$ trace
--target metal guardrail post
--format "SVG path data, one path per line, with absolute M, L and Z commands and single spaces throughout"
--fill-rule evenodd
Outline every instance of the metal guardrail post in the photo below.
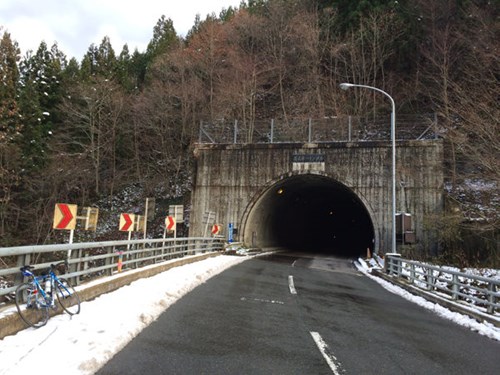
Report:
M 31 264 L 30 263 L 31 259 L 31 255 L 29 254 L 22 254 L 17 257 L 17 267 L 20 268 L 25 265 Z M 16 285 L 21 283 L 24 282 L 24 278 L 20 271 L 19 272 L 15 274 L 15 276 L 14 280 Z
M 110 266 L 112 265 L 114 257 L 109 256 L 111 257 L 106 258 L 104 263 L 105 263 L 106 266 Z M 108 247 L 107 253 L 108 255 L 116 253 L 115 252 L 115 246 L 111 247 Z M 111 267 L 109 268 L 108 269 L 107 273 L 110 277 L 113 273 L 113 270 Z
M 434 281 L 433 270 L 429 268 L 425 270 L 426 276 L 426 289 L 428 290 L 432 290 L 433 288 Z
M 390 275 L 395 274 L 393 275 L 399 276 L 401 272 L 401 267 L 399 258 L 402 256 L 398 253 L 386 253 L 385 256 L 385 264 L 386 272 Z
M 489 304 L 487 308 L 487 312 L 492 315 L 495 311 L 496 295 L 495 297 L 496 289 L 497 289 L 494 283 L 492 282 L 491 281 L 488 285 L 488 292 L 489 290 L 488 300 Z
M 72 262 L 72 260 L 75 256 L 75 252 L 72 251 L 68 258 L 68 264 L 69 262 L 68 268 L 68 272 L 70 273 L 74 273 L 80 270 L 79 269 L 78 263 Z M 79 276 L 73 276 L 69 278 L 70 283 L 73 285 L 79 285 Z M 76 253 L 76 256 L 79 257 L 79 253 Z
M 458 294 L 460 290 L 459 284 L 459 280 L 457 275 L 453 275 L 452 278 L 452 300 L 458 300 L 459 296 Z
M 414 263 L 413 265 L 412 263 L 410 266 L 410 278 L 409 282 L 412 284 L 414 284 L 416 276 L 415 267 Z
M 82 263 L 79 261 L 74 264 L 74 268 L 75 272 L 77 272 L 81 271 L 82 267 Z M 77 250 L 76 255 L 77 259 L 81 259 L 83 254 L 83 250 L 82 249 L 78 249 L 80 250 Z M 74 281 L 74 285 L 80 285 L 80 276 L 75 276 Z

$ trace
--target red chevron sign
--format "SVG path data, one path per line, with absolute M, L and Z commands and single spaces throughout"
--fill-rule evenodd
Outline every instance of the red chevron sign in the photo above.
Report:
M 76 226 L 77 205 L 71 204 L 57 203 L 55 207 L 54 215 L 53 228 L 60 230 L 74 230 Z
M 174 217 L 172 216 L 167 216 L 165 221 L 166 229 L 170 231 L 173 230 L 175 230 L 176 222 Z
M 211 233 L 214 235 L 218 234 L 220 232 L 221 226 L 218 224 L 214 224 L 212 227 Z
M 120 219 L 119 230 L 122 231 L 133 231 L 134 227 L 134 223 L 135 215 L 133 214 L 128 214 L 124 213 L 126 214 L 121 214 Z

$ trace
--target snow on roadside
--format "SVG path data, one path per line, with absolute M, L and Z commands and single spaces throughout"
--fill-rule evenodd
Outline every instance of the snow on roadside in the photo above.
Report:
M 38 329 L 30 328 L 0 340 L 0 374 L 11 375 L 33 372 L 48 367 L 51 374 L 93 374 L 118 352 L 143 329 L 157 318 L 166 309 L 187 293 L 210 278 L 226 269 L 247 259 L 243 257 L 234 257 L 222 255 L 187 265 L 176 267 L 152 277 L 136 281 L 115 291 L 100 296 L 92 301 L 82 303 L 80 314 L 72 317 L 66 314 L 55 316 L 48 321 L 47 325 Z
M 479 333 L 480 334 L 495 340 L 500 341 L 500 329 L 487 322 L 480 323 L 466 315 L 454 312 L 438 304 L 428 301 L 422 297 L 413 294 L 400 287 L 378 277 L 371 275 L 369 266 L 361 258 L 358 261 L 354 262 L 355 266 L 365 275 L 378 283 L 387 290 L 435 313 L 442 317 Z

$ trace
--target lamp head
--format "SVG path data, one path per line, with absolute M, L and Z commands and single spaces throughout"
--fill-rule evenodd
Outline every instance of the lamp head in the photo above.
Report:
M 351 84 L 349 83 L 341 83 L 340 86 L 341 89 L 346 90 L 354 85 Z

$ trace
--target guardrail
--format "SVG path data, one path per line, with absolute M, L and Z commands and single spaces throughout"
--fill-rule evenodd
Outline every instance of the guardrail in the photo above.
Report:
M 104 276 L 110 276 L 122 270 L 137 268 L 157 263 L 166 260 L 200 253 L 223 250 L 224 239 L 214 238 L 191 237 L 193 238 L 159 239 L 149 239 L 83 243 L 44 245 L 0 248 L 0 259 L 4 260 L 1 264 L 11 264 L 16 263 L 16 267 L 8 267 L 0 268 L 0 278 L 2 282 L 0 288 L 0 297 L 14 292 L 18 284 L 22 282 L 22 276 L 19 269 L 22 265 L 32 264 L 36 270 L 45 270 L 52 264 L 58 261 L 67 259 L 69 264 L 69 272 L 64 276 L 71 279 L 74 284 Z
M 434 292 L 453 301 L 460 301 L 471 305 L 489 314 L 495 314 L 495 312 L 500 312 L 500 280 L 470 274 L 451 270 L 444 268 L 406 259 L 400 258 L 399 256 L 386 254 L 385 261 L 385 269 L 388 274 L 404 279 L 409 283 L 417 287 L 425 290 Z

